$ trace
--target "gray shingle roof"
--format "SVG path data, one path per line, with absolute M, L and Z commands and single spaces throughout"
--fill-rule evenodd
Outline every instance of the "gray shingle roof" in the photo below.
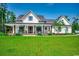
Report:
M 37 15 L 37 17 L 41 20 L 39 21 L 44 21 L 45 20 L 44 16 L 41 15 Z

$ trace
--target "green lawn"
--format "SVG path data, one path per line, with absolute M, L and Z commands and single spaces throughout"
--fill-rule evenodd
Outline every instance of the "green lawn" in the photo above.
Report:
M 68 36 L 60 35 L 62 36 L 58 35 L 57 36 L 55 35 L 53 36 L 27 36 L 29 37 L 25 36 L 0 36 L 0 56 L 8 56 L 6 55 L 11 56 L 74 56 L 72 55 L 76 56 L 79 56 L 79 36 Z

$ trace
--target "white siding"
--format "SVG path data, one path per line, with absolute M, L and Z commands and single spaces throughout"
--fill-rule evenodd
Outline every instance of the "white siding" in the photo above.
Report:
M 23 18 L 23 23 L 38 23 L 39 22 L 37 18 L 31 13 L 30 12 L 24 20 Z M 33 20 L 31 21 L 30 22 L 28 17 L 30 16 L 33 16 Z
M 54 33 L 54 29 L 55 30 L 53 25 L 52 28 L 52 33 Z
M 62 26 L 61 28 L 61 32 L 58 33 L 66 33 L 66 29 L 65 26 Z
M 68 28 L 68 33 L 72 33 L 72 27 L 70 25 Z
M 63 26 L 61 27 L 61 31 L 60 32 L 55 29 L 57 29 L 59 28 L 55 26 L 55 27 L 56 28 L 52 27 L 52 33 L 63 33 L 61 34 L 68 33 L 72 33 L 72 27 L 71 26 Z M 68 31 L 66 31 L 66 27 L 68 28 Z

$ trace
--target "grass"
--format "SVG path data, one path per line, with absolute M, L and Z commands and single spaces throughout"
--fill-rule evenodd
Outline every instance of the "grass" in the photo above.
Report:
M 73 36 L 69 35 L 71 36 L 59 35 L 54 35 L 52 36 L 0 36 L 0 56 L 79 56 L 79 36 Z

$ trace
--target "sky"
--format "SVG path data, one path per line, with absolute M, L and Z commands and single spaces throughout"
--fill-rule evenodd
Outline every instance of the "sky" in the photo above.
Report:
M 13 11 L 16 15 L 17 16 L 18 16 L 26 13 L 30 10 L 34 11 L 32 12 L 39 15 L 43 15 L 46 19 L 57 19 L 59 16 L 64 15 L 69 17 L 70 20 L 71 18 L 71 22 L 74 16 L 79 16 L 79 4 L 77 3 L 8 3 L 7 6 L 8 6 L 8 10 Z

